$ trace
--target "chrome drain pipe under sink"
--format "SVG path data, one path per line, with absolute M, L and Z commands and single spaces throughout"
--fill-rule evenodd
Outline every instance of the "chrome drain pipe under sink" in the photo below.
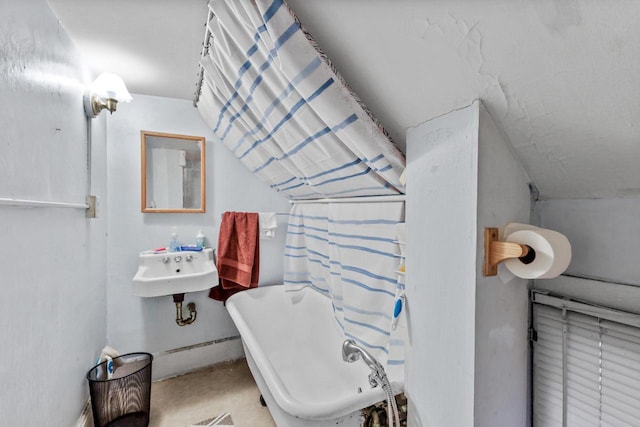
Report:
M 180 326 L 185 326 L 193 323 L 196 319 L 197 314 L 196 307 L 195 303 L 191 302 L 187 304 L 187 308 L 189 311 L 189 318 L 185 319 L 183 318 L 182 309 L 182 304 L 184 300 L 184 293 L 179 294 L 173 294 L 173 299 L 176 306 L 176 323 Z

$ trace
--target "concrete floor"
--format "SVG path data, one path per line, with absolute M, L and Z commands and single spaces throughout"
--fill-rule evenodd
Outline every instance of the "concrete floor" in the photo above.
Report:
M 245 359 L 214 366 L 196 371 L 180 376 L 152 383 L 150 427 L 183 427 L 217 416 L 227 411 L 231 414 L 236 427 L 276 427 L 267 408 L 261 406 L 259 402 L 260 393 L 251 375 Z

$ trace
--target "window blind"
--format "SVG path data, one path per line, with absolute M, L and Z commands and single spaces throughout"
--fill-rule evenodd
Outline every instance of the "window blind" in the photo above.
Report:
M 638 315 L 605 308 L 587 303 L 533 292 L 533 327 L 538 335 L 534 341 L 533 364 L 533 427 L 616 426 L 640 426 L 640 332 Z

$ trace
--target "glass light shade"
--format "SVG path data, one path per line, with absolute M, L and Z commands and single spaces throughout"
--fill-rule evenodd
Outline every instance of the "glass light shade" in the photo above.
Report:
M 91 85 L 90 92 L 102 99 L 114 99 L 118 101 L 127 103 L 131 101 L 132 97 L 128 91 L 122 79 L 117 75 L 112 73 L 102 72 Z

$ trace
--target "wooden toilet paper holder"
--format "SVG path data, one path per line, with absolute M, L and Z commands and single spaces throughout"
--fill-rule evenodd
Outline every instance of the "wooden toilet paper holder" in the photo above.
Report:
M 528 264 L 532 262 L 535 258 L 535 252 L 531 247 L 517 243 L 500 241 L 498 228 L 484 228 L 484 253 L 483 276 L 493 276 L 497 275 L 497 267 L 499 263 L 508 259 L 519 258 L 523 263 Z

